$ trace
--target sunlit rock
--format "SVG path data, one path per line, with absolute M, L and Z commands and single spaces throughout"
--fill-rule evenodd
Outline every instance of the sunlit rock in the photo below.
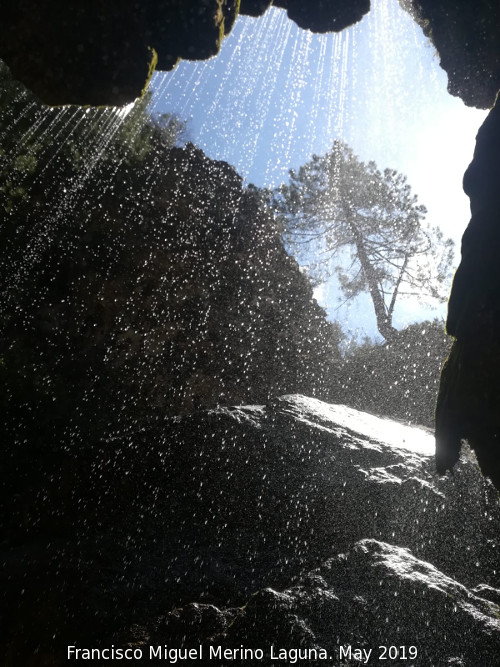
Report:
M 261 406 L 228 407 L 162 420 L 129 435 L 57 453 L 30 452 L 28 462 L 22 450 L 3 461 L 2 507 L 9 507 L 3 550 L 4 598 L 9 614 L 2 622 L 3 650 L 11 653 L 11 665 L 30 664 L 27 658 L 36 652 L 54 665 L 65 664 L 67 643 L 96 645 L 135 625 L 147 624 L 175 607 L 195 602 L 224 608 L 242 605 L 254 593 L 265 588 L 288 589 L 297 579 L 338 553 L 350 552 L 357 541 L 369 539 L 392 544 L 375 557 L 379 546 L 356 547 L 351 558 L 360 577 L 371 577 L 366 568 L 377 567 L 370 587 L 359 579 L 367 597 L 365 617 L 362 602 L 342 612 L 355 627 L 368 617 L 374 633 L 385 631 L 385 610 L 395 591 L 418 590 L 414 597 L 406 595 L 407 615 L 458 608 L 457 620 L 470 618 L 459 601 L 449 595 L 449 606 L 442 607 L 443 594 L 422 601 L 424 589 L 434 596 L 431 578 L 446 582 L 445 589 L 466 599 L 464 588 L 449 582 L 452 577 L 468 587 L 483 585 L 474 595 L 490 599 L 500 583 L 497 558 L 500 511 L 493 488 L 481 477 L 474 462 L 465 457 L 459 465 L 455 482 L 434 476 L 431 433 L 302 396 L 284 396 Z M 327 565 L 334 579 L 331 596 L 341 597 L 336 589 L 347 575 L 340 558 Z M 391 562 L 425 575 L 423 583 L 408 577 L 390 578 Z M 218 613 L 212 610 L 213 622 L 207 633 L 211 635 L 221 626 Z M 425 635 L 422 621 L 421 649 L 435 640 Z M 311 598 L 310 616 L 314 618 L 316 601 Z M 378 586 L 384 580 L 393 581 L 392 588 Z M 481 615 L 489 616 L 481 602 Z M 421 566 L 415 559 L 432 564 Z

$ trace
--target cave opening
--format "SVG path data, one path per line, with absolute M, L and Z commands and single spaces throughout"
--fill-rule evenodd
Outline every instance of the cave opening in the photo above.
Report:
M 492 483 L 482 478 L 470 450 L 465 451 L 455 478 L 435 476 L 431 431 L 440 370 L 451 344 L 444 332 L 446 301 L 470 207 L 460 182 L 473 153 L 476 133 L 487 113 L 450 96 L 434 47 L 397 0 L 376 0 L 363 20 L 337 34 L 312 34 L 289 20 L 283 9 L 271 8 L 260 18 L 239 17 L 215 59 L 179 63 L 172 72 L 155 72 L 143 98 L 120 108 L 45 107 L 0 64 L 0 176 L 1 216 L 0 395 L 5 539 L 2 559 L 8 580 L 2 649 L 6 665 L 64 665 L 79 650 L 94 650 L 98 660 L 118 659 L 133 648 L 135 661 L 161 665 L 181 658 L 189 664 L 225 664 L 222 659 L 273 665 L 276 659 L 339 666 L 384 650 L 391 659 L 424 664 L 495 664 L 500 636 L 500 570 L 497 557 L 500 510 Z
M 335 140 L 345 141 L 364 162 L 374 160 L 381 169 L 392 168 L 407 176 L 413 191 L 428 210 L 426 216 L 429 224 L 439 226 L 445 236 L 453 239 L 457 250 L 469 216 L 469 204 L 461 186 L 462 176 L 472 157 L 475 137 L 487 111 L 468 107 L 447 92 L 447 76 L 439 66 L 439 56 L 420 28 L 396 0 L 378 0 L 360 22 L 338 33 L 316 34 L 301 29 L 288 19 L 284 10 L 270 8 L 262 18 L 243 17 L 225 41 L 218 57 L 203 63 L 181 62 L 173 73 L 158 73 L 153 80 L 153 109 L 172 111 L 188 122 L 190 138 L 210 156 L 230 162 L 248 183 L 271 189 L 288 180 L 290 170 L 306 164 L 314 154 L 323 155 L 330 151 Z M 340 308 L 334 285 L 325 283 L 315 291 L 333 319 L 343 321 L 353 336 L 381 338 L 367 300 Z M 417 301 L 405 303 L 403 298 L 397 317 L 398 329 L 414 321 L 444 317 L 445 307 L 424 309 Z M 450 276 L 443 293 L 449 293 Z

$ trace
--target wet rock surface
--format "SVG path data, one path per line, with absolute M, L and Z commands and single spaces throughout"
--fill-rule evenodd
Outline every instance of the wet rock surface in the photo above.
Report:
M 326 665 L 367 664 L 387 660 L 387 664 L 448 665 L 496 664 L 500 638 L 499 606 L 486 595 L 486 590 L 470 591 L 429 564 L 414 557 L 409 550 L 371 539 L 358 542 L 347 552 L 329 559 L 303 577 L 296 585 L 281 591 L 266 588 L 253 595 L 243 609 L 221 611 L 210 605 L 191 605 L 159 618 L 149 627 L 136 628 L 136 641 L 145 655 L 155 655 L 158 646 L 166 643 L 192 649 L 202 644 L 204 656 L 245 656 L 244 664 L 275 665 L 286 659 L 289 663 Z
M 302 396 L 285 396 L 262 406 L 224 408 L 168 419 L 141 431 L 76 451 L 11 456 L 4 464 L 3 507 L 7 508 L 2 549 L 4 664 L 17 665 L 66 664 L 66 645 L 97 646 L 101 642 L 146 646 L 152 641 L 178 646 L 202 639 L 208 647 L 211 636 L 216 644 L 258 646 L 263 636 L 268 644 L 286 640 L 291 648 L 318 646 L 330 651 L 337 645 L 374 642 L 417 645 L 428 657 L 439 646 L 435 664 L 447 664 L 439 656 L 469 660 L 467 632 L 474 632 L 474 651 L 483 657 L 499 645 L 498 604 L 498 530 L 500 514 L 496 493 L 466 454 L 453 477 L 437 478 L 433 470 L 433 439 L 428 432 Z

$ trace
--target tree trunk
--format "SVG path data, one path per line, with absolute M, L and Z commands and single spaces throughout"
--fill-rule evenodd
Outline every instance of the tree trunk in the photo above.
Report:
M 349 211 L 346 215 L 346 219 L 352 232 L 360 264 L 368 285 L 370 295 L 374 308 L 378 330 L 383 337 L 388 342 L 393 341 L 397 335 L 397 331 L 392 325 L 392 312 L 388 313 L 386 307 L 383 295 L 378 285 L 367 253 L 364 244 L 363 237 L 351 215 Z

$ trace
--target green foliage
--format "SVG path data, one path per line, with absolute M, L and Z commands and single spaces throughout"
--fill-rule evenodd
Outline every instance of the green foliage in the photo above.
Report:
M 331 399 L 354 407 L 381 415 L 400 419 L 416 424 L 433 426 L 435 404 L 441 369 L 449 353 L 452 341 L 445 333 L 443 320 L 434 320 L 410 325 L 398 333 L 398 337 L 389 343 L 377 344 L 367 341 L 350 349 L 344 361 L 339 367 L 332 390 Z
M 330 153 L 320 157 L 316 155 L 298 171 L 290 170 L 290 183 L 281 186 L 274 195 L 274 206 L 287 243 L 293 247 L 300 260 L 309 265 L 312 275 L 320 282 L 335 273 L 344 298 L 349 299 L 368 291 L 373 303 L 379 331 L 387 341 L 396 335 L 392 322 L 395 305 L 399 298 L 412 295 L 433 300 L 444 300 L 443 287 L 448 278 L 454 245 L 450 239 L 444 240 L 441 231 L 424 224 L 426 209 L 418 203 L 403 175 L 391 169 L 379 170 L 374 162 L 363 163 L 344 142 L 336 141 Z
M 151 93 L 146 93 L 141 100 L 122 109 L 86 107 L 67 107 L 56 109 L 44 106 L 27 90 L 10 76 L 9 69 L 0 62 L 0 207 L 9 214 L 19 208 L 18 216 L 26 215 L 44 199 L 55 195 L 56 187 L 63 195 L 72 189 L 71 179 L 87 178 L 97 165 L 102 169 L 105 163 L 112 169 L 114 165 L 125 163 L 139 166 L 148 155 L 159 148 L 163 149 L 185 142 L 187 137 L 186 124 L 170 114 L 151 117 L 148 110 L 151 100 Z

